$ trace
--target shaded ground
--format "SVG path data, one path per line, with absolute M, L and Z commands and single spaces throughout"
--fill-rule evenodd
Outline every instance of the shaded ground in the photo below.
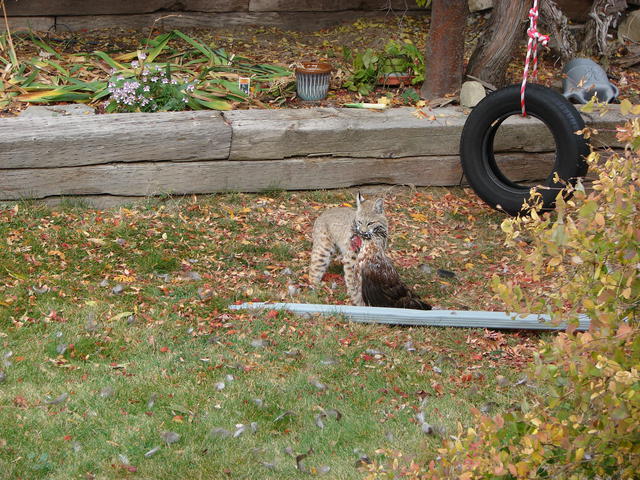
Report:
M 303 102 L 293 96 L 257 107 L 268 108 L 282 106 L 292 108 L 308 106 L 340 106 L 345 103 L 356 101 L 375 101 L 382 95 L 390 96 L 392 105 L 415 104 L 415 98 L 403 94 L 404 89 L 379 87 L 370 95 L 363 97 L 340 87 L 351 67 L 344 57 L 342 49 L 362 50 L 366 48 L 381 49 L 390 40 L 412 42 L 423 52 L 429 26 L 429 17 L 405 17 L 401 15 L 391 14 L 376 20 L 359 20 L 354 23 L 314 32 L 283 31 L 273 27 L 254 26 L 221 30 L 192 30 L 188 33 L 194 38 L 214 48 L 223 47 L 231 54 L 247 57 L 258 63 L 268 63 L 289 66 L 304 60 L 327 60 L 334 65 L 333 83 L 328 97 L 325 101 L 311 104 Z M 148 39 L 162 32 L 156 30 L 134 31 L 119 29 L 111 29 L 89 32 L 60 32 L 43 34 L 41 38 L 61 53 L 84 53 L 99 50 L 114 54 L 134 51 Z M 624 57 L 625 50 L 621 49 L 613 60 L 609 74 L 611 79 L 621 90 L 620 98 L 627 98 L 636 103 L 640 100 L 640 73 L 637 69 L 624 69 L 616 66 L 616 61 Z M 551 86 L 559 87 L 561 80 L 560 64 L 553 59 L 549 53 L 543 52 L 541 58 L 539 82 Z M 469 58 L 478 37 L 486 27 L 488 14 L 470 14 L 466 35 L 467 41 L 464 58 Z M 526 48 L 524 39 L 509 68 L 509 77 L 514 84 L 520 82 Z M 16 40 L 16 47 L 20 58 L 29 58 L 38 55 L 40 50 L 25 37 Z M 23 103 L 13 103 L 3 114 L 14 114 L 27 106 Z

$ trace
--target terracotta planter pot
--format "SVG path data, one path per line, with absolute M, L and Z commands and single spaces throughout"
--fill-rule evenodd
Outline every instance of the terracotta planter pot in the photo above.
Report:
M 414 75 L 403 73 L 391 73 L 389 74 L 384 74 L 378 78 L 378 85 L 389 86 L 410 85 Z
M 316 101 L 324 99 L 327 96 L 332 69 L 331 65 L 327 63 L 304 62 L 295 70 L 296 76 L 297 95 L 303 100 L 308 101 Z

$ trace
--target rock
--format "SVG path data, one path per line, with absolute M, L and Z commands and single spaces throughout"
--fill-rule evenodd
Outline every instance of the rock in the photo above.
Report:
M 53 399 L 49 397 L 45 398 L 44 402 L 42 403 L 49 405 L 56 405 L 61 403 L 65 401 L 70 396 L 66 392 Z
M 411 353 L 416 351 L 416 349 L 412 341 L 407 341 L 403 346 L 403 347 L 406 351 Z
M 145 458 L 149 458 L 156 454 L 160 449 L 162 447 L 158 446 L 155 446 L 157 447 L 154 447 L 150 450 L 145 453 L 144 456 Z
M 422 264 L 418 267 L 420 271 L 426 274 L 430 274 L 433 273 L 433 269 L 430 266 L 426 264 Z
M 160 279 L 164 282 L 167 283 L 171 281 L 171 275 L 164 273 L 165 274 L 155 273 L 156 277 Z
M 428 435 L 432 435 L 434 434 L 434 430 L 432 426 L 427 423 L 422 423 L 421 426 L 421 430 L 424 434 Z
M 194 271 L 190 270 L 185 272 L 184 272 L 182 276 L 185 280 L 197 281 L 201 281 L 202 279 L 201 275 Z
M 168 445 L 171 444 L 178 442 L 181 438 L 179 434 L 174 432 L 169 431 L 165 431 L 160 434 L 160 436 Z
M 479 82 L 475 81 L 465 81 L 462 85 L 460 93 L 460 105 L 464 107 L 471 108 L 476 106 L 486 95 L 485 89 L 483 85 Z
M 87 315 L 86 325 L 85 323 L 85 329 L 86 331 L 91 333 L 95 332 L 98 328 L 98 325 L 95 319 L 95 313 L 91 312 Z
M 624 40 L 630 40 L 633 42 L 640 42 L 640 10 L 634 10 L 629 13 L 624 20 L 620 25 L 618 29 L 618 35 Z
M 479 408 L 480 412 L 486 415 L 490 414 L 493 411 L 499 406 L 496 402 L 490 401 L 485 403 Z
M 243 424 L 238 424 L 236 425 L 236 429 L 234 432 L 232 436 L 233 438 L 237 438 L 244 434 L 247 429 L 247 426 Z
M 102 388 L 99 394 L 101 398 L 108 398 L 113 396 L 115 392 L 114 388 L 110 386 L 105 386 L 107 387 Z
M 328 390 L 326 389 L 328 388 L 325 383 L 320 382 L 317 378 L 313 377 L 309 378 L 309 383 L 313 386 L 320 391 Z
M 372 462 L 368 456 L 366 455 L 361 455 L 359 459 L 355 462 L 355 468 L 359 468 L 372 464 Z
M 295 416 L 295 413 L 291 411 L 287 410 L 288 411 L 285 411 L 276 417 L 273 421 L 275 423 L 277 423 L 293 416 Z
M 374 349 L 367 349 L 366 348 L 365 353 L 372 356 L 384 356 L 385 354 L 381 351 Z
M 229 430 L 219 427 L 215 427 L 217 428 L 213 428 L 209 433 L 210 438 L 226 438 L 231 436 L 231 432 Z
M 153 408 L 158 397 L 158 394 L 154 393 L 152 393 L 147 403 L 147 408 L 149 409 Z
M 263 348 L 267 347 L 270 343 L 268 340 L 264 339 L 255 339 L 251 341 L 251 346 L 255 348 Z
M 469 0 L 468 5 L 470 13 L 476 12 L 485 10 L 493 8 L 493 0 Z
M 321 359 L 319 363 L 322 365 L 332 365 L 337 363 L 337 361 L 335 359 L 331 358 L 323 358 L 325 359 Z
M 44 294 L 50 291 L 50 288 L 46 285 L 45 285 L 41 287 L 32 287 L 31 289 L 35 294 L 40 295 Z
M 213 290 L 200 287 L 197 291 L 198 296 L 200 300 L 205 301 L 213 297 L 215 295 L 214 294 Z

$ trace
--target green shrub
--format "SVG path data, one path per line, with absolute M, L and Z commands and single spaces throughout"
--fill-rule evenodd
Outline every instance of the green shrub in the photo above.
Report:
M 344 81 L 343 86 L 351 91 L 357 92 L 361 95 L 369 95 L 374 89 L 376 84 L 384 74 L 402 73 L 411 75 L 410 84 L 415 85 L 424 82 L 424 57 L 414 44 L 406 42 L 397 42 L 390 40 L 385 46 L 384 51 L 375 51 L 369 48 L 362 52 L 353 52 L 346 47 L 342 53 L 346 60 L 352 61 L 352 66 L 350 74 Z

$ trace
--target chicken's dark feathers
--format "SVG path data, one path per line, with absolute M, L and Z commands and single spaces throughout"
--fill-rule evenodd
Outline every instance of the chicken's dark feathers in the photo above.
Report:
M 363 301 L 368 306 L 388 307 L 431 310 L 431 306 L 423 301 L 411 290 L 405 285 L 391 261 L 381 248 L 377 247 L 374 242 L 367 242 L 366 249 L 359 258 Z

